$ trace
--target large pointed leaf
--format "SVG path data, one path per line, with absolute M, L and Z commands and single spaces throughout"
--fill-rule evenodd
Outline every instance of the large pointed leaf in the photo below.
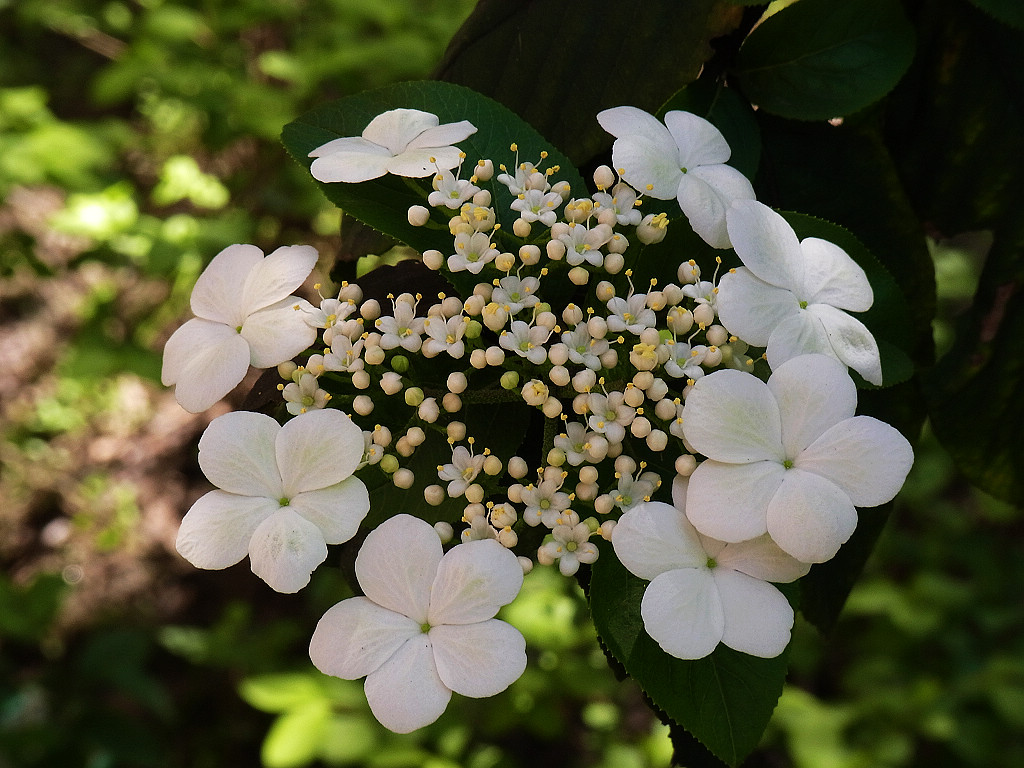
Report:
M 585 3 L 567 3 L 560 0 L 482 0 L 453 39 L 436 76 L 465 85 L 500 100 L 582 164 L 610 145 L 611 139 L 597 124 L 593 116 L 602 109 L 629 104 L 653 113 L 668 95 L 694 80 L 714 52 L 708 42 L 734 30 L 742 21 L 743 9 L 723 0 L 646 0 L 642 3 L 613 0 L 589 0 Z
M 734 651 L 721 644 L 710 656 L 694 661 L 684 661 L 667 655 L 644 630 L 640 610 L 640 602 L 647 583 L 633 576 L 620 563 L 609 546 L 602 546 L 602 553 L 593 567 L 590 588 L 591 613 L 600 638 L 605 647 L 639 685 L 657 708 L 692 735 L 722 761 L 736 766 L 757 746 L 781 693 L 787 670 L 786 654 L 773 659 L 761 659 Z M 676 760 L 689 765 L 688 756 L 676 754 Z M 683 740 L 676 740 L 677 747 L 683 747 Z
M 894 87 L 910 65 L 914 51 L 914 30 L 904 15 L 898 0 L 801 0 L 768 17 L 745 40 L 738 57 L 735 71 L 743 91 L 752 102 L 770 113 L 801 120 L 824 120 L 853 113 L 880 99 Z
M 929 230 L 940 236 L 989 229 L 994 237 L 971 309 L 961 320 L 955 345 L 925 377 L 929 411 L 935 433 L 954 459 L 959 470 L 985 491 L 1016 504 L 1024 504 L 1024 446 L 1019 437 L 1019 426 L 1024 420 L 1024 366 L 1020 353 L 1024 322 L 1024 222 L 1019 205 L 1024 196 L 1024 156 L 1019 149 L 1024 127 L 1024 32 L 1003 26 L 966 3 L 937 0 L 921 7 L 921 55 L 907 79 L 907 87 L 896 90 L 890 112 L 890 137 L 909 195 Z

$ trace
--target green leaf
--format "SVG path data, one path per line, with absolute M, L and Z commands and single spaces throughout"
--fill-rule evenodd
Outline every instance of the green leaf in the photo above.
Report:
M 568 181 L 573 189 L 582 193 L 586 186 L 571 162 L 535 130 L 512 112 L 491 99 L 464 87 L 442 82 L 423 81 L 398 84 L 348 97 L 322 105 L 285 126 L 281 139 L 292 156 L 308 168 L 311 164 L 309 152 L 338 137 L 358 136 L 375 115 L 394 108 L 413 108 L 437 114 L 442 124 L 468 120 L 478 128 L 477 132 L 458 145 L 467 153 L 465 177 L 478 159 L 492 159 L 496 169 L 501 163 L 513 168 L 518 157 L 509 147 L 517 143 L 519 161 L 541 163 L 541 152 L 549 153 L 542 167 L 560 166 L 557 179 Z M 434 248 L 447 254 L 452 251 L 452 238 L 445 223 L 432 222 L 432 227 L 412 227 L 407 220 L 407 209 L 413 205 L 424 205 L 430 180 L 406 179 L 389 175 L 358 184 L 318 182 L 325 195 L 348 214 L 420 251 Z M 491 191 L 499 219 L 509 230 L 514 217 L 508 209 L 513 199 L 506 187 L 493 178 L 488 182 L 477 185 Z
M 600 109 L 629 104 L 654 113 L 666 96 L 696 79 L 703 65 L 714 55 L 709 42 L 735 30 L 742 20 L 743 9 L 723 0 L 647 0 L 641 4 L 604 0 L 589 0 L 585 6 L 553 0 L 514 3 L 506 0 L 482 0 L 461 29 L 455 34 L 437 74 L 441 79 L 461 83 L 502 102 L 567 152 L 580 167 L 611 145 L 611 137 L 602 130 L 594 117 Z
M 591 613 L 600 638 L 605 647 L 667 718 L 681 726 L 726 764 L 737 765 L 757 746 L 781 693 L 787 670 L 786 655 L 771 659 L 762 659 L 740 653 L 721 645 L 709 656 L 699 660 L 685 661 L 667 655 L 644 630 L 640 610 L 641 598 L 648 583 L 633 576 L 619 562 L 609 545 L 602 544 L 601 555 L 593 567 L 590 588 Z M 688 755 L 677 755 L 676 760 L 688 765 Z
M 973 4 L 999 21 L 1020 29 L 1024 29 L 1024 4 L 1017 0 L 970 0 Z
M 318 677 L 308 673 L 297 672 L 289 673 L 269 674 L 246 678 L 239 686 L 239 694 L 249 705 L 261 711 L 273 713 L 280 713 L 308 702 L 325 699 L 323 687 Z
M 277 718 L 271 726 L 261 748 L 261 758 L 265 768 L 299 768 L 313 762 L 318 756 L 331 719 L 330 703 L 325 699 L 319 699 L 291 709 Z
M 751 102 L 771 113 L 800 120 L 824 120 L 853 113 L 880 99 L 894 87 L 909 67 L 914 54 L 914 30 L 904 15 L 898 0 L 801 0 L 766 18 L 747 38 L 739 52 L 735 70 L 740 86 Z
M 931 232 L 949 237 L 968 231 L 990 230 L 992 242 L 971 309 L 961 317 L 955 345 L 925 376 L 924 385 L 932 428 L 961 471 L 982 489 L 1011 503 L 1024 504 L 1024 449 L 1018 427 L 1024 420 L 1024 369 L 1019 352 L 1024 325 L 1024 219 L 1020 214 L 1020 202 L 1024 197 L 1024 157 L 1019 148 L 1024 125 L 1024 35 L 993 20 L 967 3 L 935 1 L 922 7 L 921 55 L 903 86 L 893 94 L 889 136 L 904 182 L 918 214 Z

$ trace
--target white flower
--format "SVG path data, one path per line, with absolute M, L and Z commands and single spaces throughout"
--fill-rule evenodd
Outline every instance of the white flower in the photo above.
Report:
M 765 383 L 750 374 L 722 369 L 697 380 L 687 397 L 683 415 L 683 435 L 693 450 L 708 457 L 691 475 L 686 515 L 699 532 L 727 542 L 738 542 L 768 534 L 785 552 L 806 563 L 824 562 L 832 558 L 858 525 L 855 506 L 874 507 L 890 501 L 901 487 L 914 459 L 910 444 L 895 428 L 869 416 L 854 416 L 857 389 L 841 362 L 823 355 L 803 355 L 781 365 Z
M 472 234 L 462 233 L 456 235 L 454 243 L 456 253 L 447 257 L 447 267 L 451 272 L 468 271 L 474 274 L 479 274 L 483 267 L 495 259 L 500 252 L 494 248 L 489 234 L 482 232 L 476 232 Z
M 570 361 L 578 365 L 583 365 L 592 370 L 597 371 L 602 367 L 599 357 L 611 348 L 609 342 L 604 339 L 592 339 L 587 323 L 578 323 L 573 331 L 563 332 L 561 339 L 568 349 L 568 356 Z
M 423 343 L 422 348 L 425 356 L 434 356 L 446 351 L 452 358 L 459 359 L 465 355 L 465 344 L 462 340 L 471 319 L 462 315 L 456 315 L 446 321 L 440 317 L 429 317 L 424 320 L 424 328 L 428 337 Z
M 538 560 L 543 564 L 553 564 L 557 559 L 560 572 L 565 576 L 572 576 L 577 572 L 581 564 L 592 564 L 597 560 L 599 552 L 596 546 L 589 539 L 591 532 L 586 522 L 575 522 L 571 525 L 560 523 L 555 525 L 551 533 L 553 540 L 542 545 L 538 552 Z
M 556 238 L 566 246 L 566 262 L 572 266 L 577 266 L 585 262 L 597 267 L 602 266 L 604 255 L 600 250 L 611 238 L 614 233 L 610 226 L 603 224 L 598 224 L 591 229 L 579 223 L 570 223 L 567 230 Z
M 445 170 L 435 176 L 432 185 L 435 191 L 430 193 L 427 200 L 428 204 L 434 207 L 444 206 L 453 210 L 461 209 L 463 204 L 481 190 L 469 181 L 458 179 L 449 170 Z
M 636 206 L 637 196 L 635 191 L 626 184 L 619 183 L 612 190 L 612 194 L 605 192 L 599 192 L 592 195 L 596 208 L 614 210 L 616 217 L 616 222 L 619 226 L 638 225 L 641 221 L 642 215 Z
M 295 415 L 311 410 L 326 408 L 327 402 L 331 399 L 331 395 L 318 386 L 318 377 L 312 373 L 306 372 L 299 376 L 298 381 L 293 381 L 283 388 L 282 395 L 287 404 L 286 409 L 290 414 Z
M 475 133 L 477 129 L 467 121 L 440 125 L 436 115 L 413 109 L 394 109 L 376 116 L 363 131 L 361 137 L 348 137 L 335 139 L 313 150 L 308 156 L 316 158 L 310 168 L 311 174 L 320 182 L 362 182 L 388 174 L 418 178 L 458 166 L 462 159 L 460 150 L 452 145 Z
M 421 349 L 425 318 L 416 316 L 416 304 L 414 300 L 404 300 L 400 297 L 393 303 L 393 316 L 383 316 L 376 319 L 375 325 L 382 335 L 379 345 L 386 351 L 400 346 L 407 351 L 414 353 Z
M 541 365 L 547 358 L 547 351 L 544 345 L 551 332 L 543 326 L 532 326 L 523 321 L 516 320 L 512 322 L 510 328 L 502 331 L 499 337 L 499 346 L 529 360 L 532 364 Z
M 456 498 L 464 494 L 469 485 L 473 482 L 483 467 L 486 457 L 482 454 L 474 455 L 464 446 L 458 446 L 453 449 L 451 463 L 438 467 L 438 475 L 440 479 L 448 482 L 447 492 L 450 497 Z
M 370 507 L 366 486 L 352 474 L 362 459 L 362 433 L 346 414 L 334 409 L 308 411 L 282 426 L 267 415 L 243 411 L 229 413 L 213 420 L 199 441 L 199 464 L 209 481 L 219 488 L 201 497 L 184 517 L 175 543 L 179 553 L 197 568 L 224 569 L 249 555 L 253 572 L 279 592 L 294 593 L 306 585 L 313 570 L 327 557 L 327 544 L 339 544 L 352 538 Z
M 719 286 L 717 308 L 721 321 L 729 331 L 750 344 L 766 348 L 767 359 L 773 369 L 795 356 L 806 353 L 821 353 L 837 358 L 872 383 L 881 385 L 882 375 L 878 347 L 869 330 L 859 321 L 842 310 L 860 312 L 869 309 L 873 302 L 873 293 L 863 269 L 843 250 L 833 243 L 816 238 L 799 239 L 784 218 L 764 205 L 753 201 L 735 203 L 728 213 L 728 227 L 736 252 L 745 266 L 723 276 Z
M 779 656 L 788 645 L 794 620 L 794 610 L 778 589 L 768 582 L 790 582 L 805 574 L 810 567 L 787 556 L 766 536 L 749 541 L 728 544 L 701 536 L 677 507 L 662 502 L 644 502 L 624 513 L 610 534 L 615 553 L 624 566 L 637 577 L 650 581 L 641 600 L 641 614 L 645 629 L 667 654 L 683 659 L 705 658 L 721 643 L 744 653 L 764 658 Z
M 314 665 L 324 673 L 346 679 L 366 678 L 364 689 L 372 713 L 386 728 L 399 733 L 410 732 L 434 722 L 445 710 L 453 692 L 475 698 L 497 695 L 522 675 L 526 665 L 525 642 L 519 631 L 494 616 L 499 608 L 515 599 L 524 578 L 517 557 L 493 539 L 461 543 L 444 554 L 436 531 L 425 521 L 403 514 L 387 520 L 368 535 L 355 561 L 356 576 L 365 596 L 347 599 L 335 605 L 322 617 L 312 637 L 309 652 Z
M 637 189 L 659 199 L 676 199 L 694 231 L 710 245 L 716 248 L 730 247 L 729 235 L 726 229 L 726 212 L 733 200 L 755 198 L 751 184 L 741 172 L 725 164 L 732 152 L 723 136 L 710 122 L 688 112 L 672 111 L 666 113 L 664 124 L 651 115 L 637 108 L 624 106 L 602 111 L 596 117 L 604 129 L 616 137 L 612 150 L 613 162 L 625 181 Z
M 544 225 L 549 227 L 553 225 L 557 219 L 557 208 L 563 203 L 560 195 L 554 192 L 545 192 L 539 189 L 526 189 L 511 204 L 511 209 L 519 212 L 522 219 L 528 222 L 540 221 Z
M 510 275 L 499 280 L 492 293 L 491 300 L 505 307 L 510 315 L 514 315 L 525 308 L 530 308 L 539 303 L 539 299 L 535 294 L 540 284 L 539 279 L 535 277 L 520 278 L 516 276 Z
M 673 378 L 700 379 L 705 373 L 701 365 L 708 351 L 707 347 L 703 345 L 692 346 L 686 342 L 670 340 L 666 344 L 669 356 L 664 365 L 665 372 Z
M 627 331 L 638 336 L 644 329 L 655 326 L 656 320 L 656 312 L 646 307 L 647 295 L 632 293 L 626 299 L 616 296 L 608 300 L 607 305 L 610 313 L 607 318 L 608 330 L 617 333 Z
M 191 295 L 191 309 L 196 316 L 174 332 L 165 345 L 161 377 L 164 386 L 175 385 L 175 396 L 181 407 L 196 414 L 209 408 L 241 382 L 250 366 L 270 368 L 290 359 L 310 346 L 316 338 L 316 330 L 306 322 L 306 312 L 294 310 L 297 304 L 311 310 L 310 304 L 290 294 L 302 284 L 316 263 L 318 253 L 310 246 L 282 247 L 265 257 L 260 249 L 251 245 L 232 245 L 217 254 L 198 279 Z
M 526 507 L 523 513 L 523 519 L 529 526 L 536 526 L 542 523 L 549 528 L 554 528 L 557 524 L 562 513 L 570 507 L 571 500 L 568 494 L 561 491 L 562 477 L 546 477 L 537 485 L 529 485 L 521 491 L 522 500 Z M 576 427 L 582 429 L 580 424 L 568 424 L 568 428 Z

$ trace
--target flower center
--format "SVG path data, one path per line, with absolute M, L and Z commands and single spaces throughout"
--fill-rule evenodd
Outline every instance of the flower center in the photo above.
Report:
M 578 543 L 574 541 L 570 541 L 565 544 L 565 549 L 569 552 L 575 552 L 578 547 Z
M 420 627 L 421 632 L 425 634 L 429 632 L 431 628 L 430 624 L 426 622 L 424 622 Z
M 794 462 L 789 459 L 787 459 L 783 461 L 783 465 L 786 470 L 790 469 L 794 466 Z
M 713 558 L 709 557 L 706 562 L 706 567 L 710 569 L 714 569 L 717 565 L 717 561 Z
M 284 507 L 286 507 L 290 505 L 290 499 L 286 497 L 282 497 L 278 500 L 279 502 L 279 506 Z
M 800 301 L 798 306 L 802 309 L 806 309 L 808 305 L 808 301 Z

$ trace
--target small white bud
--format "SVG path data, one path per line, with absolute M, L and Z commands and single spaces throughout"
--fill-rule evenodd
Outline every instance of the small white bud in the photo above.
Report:
M 668 435 L 663 431 L 659 429 L 653 429 L 646 437 L 647 446 L 653 451 L 660 452 L 666 449 L 668 442 Z
M 558 261 L 565 257 L 566 245 L 560 240 L 553 239 L 548 241 L 545 248 L 548 258 L 554 261 Z M 551 234 L 555 234 L 553 230 Z
M 520 479 L 528 475 L 529 469 L 527 462 L 519 456 L 514 456 L 509 459 L 507 469 L 509 475 L 516 479 Z
M 498 346 L 492 346 L 486 349 L 485 356 L 486 362 L 488 366 L 497 367 L 501 366 L 504 362 L 505 356 L 504 350 Z
M 458 394 L 447 392 L 442 399 L 442 406 L 447 413 L 455 413 L 462 409 L 462 401 Z
M 436 421 L 439 416 L 440 412 L 438 405 L 435 398 L 431 397 L 423 400 L 418 407 L 418 417 L 422 420 L 428 423 L 432 423 Z
M 565 324 L 570 327 L 574 327 L 582 321 L 583 317 L 583 312 L 581 308 L 574 304 L 571 303 L 563 309 L 562 315 L 562 319 Z
M 442 543 L 442 544 L 450 542 L 454 536 L 453 526 L 449 523 L 445 521 L 440 521 L 434 524 L 434 529 Z
M 697 466 L 696 460 L 694 456 L 685 452 L 679 456 L 674 463 L 674 467 L 677 474 L 683 477 L 688 477 L 693 473 Z
M 513 223 L 512 229 L 514 234 L 518 237 L 523 238 L 529 237 L 532 228 L 530 222 L 529 222 L 522 218 L 518 218 Z
M 595 315 L 587 321 L 587 329 L 593 339 L 604 339 L 608 332 L 607 322 L 604 318 Z
M 472 351 L 470 355 L 470 365 L 474 368 L 480 370 L 487 367 L 486 353 L 485 350 L 477 348 Z
M 503 470 L 503 466 L 501 460 L 495 455 L 491 454 L 486 457 L 483 464 L 483 471 L 490 476 L 498 476 Z
M 539 263 L 541 255 L 541 251 L 538 246 L 531 244 L 520 246 L 519 254 L 519 258 L 524 265 L 531 266 Z
M 562 404 L 557 398 L 549 396 L 542 406 L 542 411 L 547 418 L 554 419 L 560 415 L 562 411 Z
M 636 416 L 630 424 L 630 431 L 633 436 L 639 438 L 645 438 L 652 432 L 652 426 L 649 420 L 643 416 Z
M 615 287 L 610 281 L 600 281 L 596 288 L 596 295 L 599 300 L 606 303 L 615 296 Z
M 369 396 L 363 395 L 358 395 L 353 400 L 353 409 L 357 414 L 365 416 L 372 413 L 374 406 L 373 401 Z
M 291 380 L 293 375 L 298 368 L 297 364 L 291 360 L 280 363 L 277 367 L 278 372 L 281 378 L 287 380 Z
M 590 274 L 588 270 L 581 266 L 576 266 L 569 270 L 568 275 L 569 279 L 574 285 L 581 286 L 586 285 L 590 278 Z
M 593 177 L 596 187 L 603 190 L 610 189 L 616 184 L 616 175 L 612 169 L 606 165 L 600 165 L 595 169 Z
M 352 375 L 352 384 L 357 389 L 364 390 L 370 387 L 371 383 L 371 376 L 364 370 L 357 370 Z
M 445 490 L 442 486 L 435 484 L 424 487 L 424 498 L 427 503 L 432 506 L 437 506 L 444 502 L 447 497 Z
M 467 431 L 465 423 L 460 421 L 455 421 L 453 420 L 446 425 L 446 434 L 449 439 L 455 442 L 459 442 L 465 439 Z
M 618 352 L 614 349 L 609 349 L 598 357 L 602 366 L 607 369 L 614 369 L 618 362 Z
M 563 387 L 568 385 L 571 379 L 571 375 L 566 367 L 562 365 L 555 365 L 549 372 L 549 378 L 554 385 L 561 387 Z
M 715 346 L 710 346 L 707 351 L 702 362 L 702 366 L 712 368 L 722 363 L 723 355 L 722 350 Z
M 608 274 L 617 274 L 621 272 L 625 265 L 624 257 L 618 252 L 613 251 L 608 253 L 603 262 L 603 267 Z
M 495 267 L 500 271 L 505 272 L 510 272 L 515 266 L 515 257 L 512 253 L 506 252 L 501 253 L 495 258 L 494 263 Z
M 468 379 L 464 373 L 458 371 L 450 373 L 447 379 L 447 386 L 450 392 L 457 394 L 460 394 L 465 391 L 468 386 Z
M 413 205 L 408 209 L 407 218 L 409 224 L 415 227 L 420 227 L 425 225 L 430 219 L 430 211 L 426 207 L 419 205 Z
M 623 400 L 625 404 L 632 408 L 636 408 L 643 404 L 645 399 L 643 391 L 637 387 L 627 387 L 623 393 Z
M 723 326 L 715 324 L 707 328 L 705 334 L 708 344 L 716 346 L 721 346 L 727 343 L 729 339 L 729 333 Z
M 444 266 L 445 262 L 444 256 L 440 251 L 432 249 L 423 252 L 422 259 L 425 266 L 434 271 L 438 271 Z
M 675 419 L 676 415 L 676 405 L 671 399 L 663 398 L 656 403 L 655 408 L 655 415 L 660 419 L 664 421 L 669 421 Z
M 409 468 L 400 468 L 393 475 L 392 480 L 395 486 L 402 489 L 408 489 L 412 487 L 415 481 L 415 475 Z
M 533 567 L 533 562 L 530 558 L 523 556 L 519 556 L 518 560 L 524 574 L 524 575 L 528 574 L 532 571 Z
M 583 501 L 591 501 L 595 499 L 599 493 L 599 489 L 597 483 L 587 483 L 581 482 L 576 485 L 575 490 L 576 497 Z
M 635 460 L 627 455 L 621 455 L 615 459 L 614 466 L 615 472 L 623 476 L 631 475 L 636 471 L 637 467 Z
M 481 503 L 484 497 L 484 491 L 481 485 L 474 483 L 465 490 L 465 496 L 467 500 L 473 503 Z
M 614 498 L 608 494 L 600 494 L 594 501 L 594 506 L 595 510 L 598 514 L 605 515 L 611 512 L 615 506 Z
M 699 325 L 710 326 L 713 322 L 715 318 L 715 314 L 713 309 L 709 304 L 703 303 L 705 304 L 698 304 L 693 311 L 693 320 Z
M 384 362 L 386 355 L 385 350 L 379 346 L 376 346 L 365 349 L 364 354 L 364 359 L 368 365 L 380 365 Z

